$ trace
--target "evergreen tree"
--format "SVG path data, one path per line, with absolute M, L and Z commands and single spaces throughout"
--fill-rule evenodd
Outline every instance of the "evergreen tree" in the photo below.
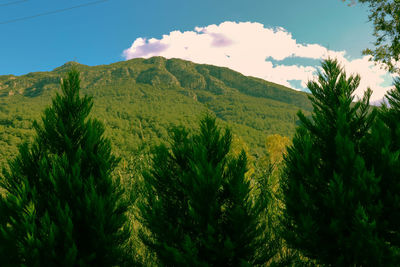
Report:
M 122 197 L 122 190 L 118 181 L 111 175 L 118 162 L 117 158 L 112 155 L 110 142 L 103 136 L 104 129 L 101 123 L 95 119 L 88 119 L 93 103 L 92 98 L 87 96 L 79 97 L 80 85 L 79 72 L 73 69 L 61 83 L 62 95 L 57 94 L 52 102 L 52 106 L 46 109 L 42 118 L 42 124 L 34 123 L 36 134 L 32 145 L 24 144 L 19 149 L 19 153 L 14 160 L 9 162 L 9 170 L 4 170 L 0 186 L 6 191 L 0 200 L 0 254 L 0 258 L 5 265 L 48 266 L 112 266 L 123 264 L 126 259 L 123 244 L 129 235 L 125 226 L 126 220 L 125 213 L 127 206 Z
M 156 255 L 160 263 L 165 266 L 246 266 L 264 264 L 271 258 L 273 250 L 263 218 L 264 211 L 261 198 L 252 198 L 250 193 L 251 189 L 249 182 L 245 177 L 247 169 L 246 155 L 244 151 L 237 157 L 228 155 L 233 137 L 228 129 L 223 134 L 215 123 L 215 119 L 207 116 L 200 122 L 200 131 L 192 136 L 185 128 L 174 128 L 172 131 L 170 148 L 164 145 L 155 148 L 151 171 L 144 174 L 145 188 L 142 201 L 139 206 L 140 220 L 144 228 L 140 235 L 142 240 Z
M 388 246 L 378 234 L 377 221 L 382 207 L 379 202 L 379 179 L 366 164 L 363 156 L 365 152 L 364 142 L 375 116 L 375 112 L 369 110 L 370 89 L 359 102 L 354 102 L 353 93 L 359 85 L 360 79 L 358 75 L 348 77 L 336 60 L 328 59 L 322 63 L 323 72 L 319 73 L 317 81 L 307 83 L 312 94 L 310 98 L 313 108 L 312 118 L 308 118 L 299 112 L 301 123 L 285 158 L 286 165 L 282 179 L 283 200 L 285 205 L 282 218 L 282 234 L 290 247 L 298 250 L 307 257 L 323 264 L 338 266 L 352 266 L 356 265 L 373 266 L 383 266 L 388 256 Z
M 385 104 L 379 109 L 378 118 L 374 124 L 369 138 L 365 140 L 366 151 L 365 156 L 367 163 L 372 166 L 377 176 L 380 176 L 380 194 L 379 201 L 381 202 L 382 210 L 381 215 L 377 223 L 381 235 L 391 248 L 391 258 L 387 260 L 394 265 L 399 265 L 400 259 L 400 182 L 400 161 L 399 157 L 400 151 L 400 79 L 395 79 L 394 88 L 387 93 L 386 98 L 388 105 Z

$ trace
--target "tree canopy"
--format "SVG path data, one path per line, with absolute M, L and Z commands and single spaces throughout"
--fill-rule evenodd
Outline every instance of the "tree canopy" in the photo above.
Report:
M 79 72 L 73 69 L 61 83 L 62 95 L 58 94 L 53 98 L 52 105 L 46 109 L 42 117 L 42 123 L 34 123 L 36 135 L 32 143 L 25 143 L 19 149 L 19 153 L 9 164 L 9 169 L 4 169 L 0 185 L 5 192 L 0 199 L 0 260 L 2 265 L 9 266 L 115 266 L 129 261 L 129 256 L 124 250 L 124 244 L 129 236 L 126 226 L 127 221 L 125 214 L 127 209 L 118 180 L 113 179 L 111 175 L 119 159 L 112 155 L 110 141 L 104 137 L 104 127 L 97 119 L 88 118 L 93 104 L 92 98 L 87 96 L 81 97 Z
M 245 176 L 247 169 L 246 153 L 242 151 L 238 156 L 229 156 L 231 146 L 232 136 L 229 130 L 222 131 L 215 125 L 215 118 L 207 116 L 201 120 L 199 132 L 192 135 L 186 128 L 176 128 L 172 131 L 170 147 L 162 145 L 155 149 L 151 171 L 144 173 L 145 188 L 139 209 L 140 220 L 145 228 L 141 235 L 143 242 L 155 253 L 163 266 L 245 266 L 262 265 L 269 261 L 274 254 L 274 247 L 266 228 L 264 214 L 267 206 L 263 197 L 252 197 L 250 183 Z
M 390 247 L 379 234 L 377 221 L 383 211 L 379 201 L 379 179 L 364 158 L 366 149 L 363 142 L 368 135 L 376 113 L 369 111 L 369 98 L 372 92 L 368 89 L 360 102 L 353 102 L 354 98 L 353 94 L 359 85 L 360 76 L 347 76 L 336 60 L 328 59 L 322 63 L 322 70 L 317 80 L 308 83 L 308 87 L 312 93 L 311 100 L 313 107 L 312 118 L 308 118 L 299 112 L 301 123 L 284 159 L 286 164 L 282 180 L 282 187 L 285 205 L 282 218 L 282 233 L 290 247 L 300 251 L 304 255 L 322 264 L 337 266 L 383 266 L 389 259 Z
M 368 4 L 370 10 L 369 19 L 374 24 L 374 31 L 375 41 L 373 50 L 368 48 L 363 51 L 363 54 L 372 56 L 374 61 L 384 63 L 389 71 L 394 72 L 400 72 L 400 0 L 357 0 L 359 3 Z M 356 0 L 349 0 L 349 4 L 355 4 Z M 341 0 L 345 2 L 347 0 Z

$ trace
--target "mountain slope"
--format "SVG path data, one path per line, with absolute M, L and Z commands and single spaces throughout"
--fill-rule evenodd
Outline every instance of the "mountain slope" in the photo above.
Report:
M 223 124 L 227 125 L 251 147 L 254 152 L 263 147 L 265 137 L 269 134 L 277 133 L 289 136 L 293 134 L 297 118 L 296 113 L 300 108 L 307 113 L 312 108 L 306 94 L 264 80 L 246 76 L 226 68 L 198 64 L 178 59 L 166 59 L 159 56 L 148 59 L 136 59 L 105 65 L 91 67 L 74 62 L 69 62 L 49 72 L 36 72 L 21 76 L 0 76 L 0 164 L 15 154 L 17 145 L 32 136 L 31 124 L 34 119 L 39 119 L 42 111 L 50 102 L 51 98 L 59 89 L 60 80 L 70 68 L 74 67 L 81 71 L 82 92 L 94 96 L 94 115 L 106 124 L 107 134 L 112 140 L 117 153 L 126 156 L 142 142 L 156 143 L 168 138 L 168 128 L 172 125 L 182 124 L 195 127 L 201 114 L 208 111 L 216 114 Z

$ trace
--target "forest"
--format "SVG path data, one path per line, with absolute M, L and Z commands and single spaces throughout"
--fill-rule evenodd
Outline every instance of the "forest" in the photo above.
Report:
M 167 141 L 154 142 L 141 131 L 141 143 L 124 158 L 113 152 L 113 139 L 107 136 L 103 120 L 91 115 L 95 99 L 89 94 L 81 95 L 81 74 L 74 65 L 64 73 L 61 83 L 61 91 L 52 97 L 51 104 L 42 112 L 40 120 L 33 120 L 33 136 L 18 146 L 18 151 L 2 170 L 0 209 L 0 260 L 4 266 L 74 266 L 78 265 L 103 266 L 288 266 L 331 265 L 396 266 L 399 261 L 398 206 L 400 199 L 398 176 L 399 166 L 399 144 L 400 80 L 396 80 L 394 89 L 387 94 L 388 105 L 375 108 L 369 105 L 371 90 L 367 90 L 361 100 L 355 102 L 353 94 L 360 84 L 360 76 L 349 76 L 335 59 L 322 61 L 322 71 L 317 80 L 309 82 L 311 110 L 310 116 L 299 110 L 296 131 L 292 138 L 276 134 L 266 136 L 263 156 L 256 153 L 228 126 L 217 121 L 218 113 L 205 110 L 191 126 L 182 124 L 170 125 L 167 131 Z M 12 121 L 3 124 L 17 125 Z
M 0 162 L 2 169 L 0 176 L 0 266 L 399 266 L 400 256 L 400 78 L 395 78 L 392 89 L 386 93 L 384 102 L 379 106 L 370 105 L 371 89 L 366 89 L 361 99 L 355 98 L 354 93 L 360 84 L 360 75 L 349 75 L 336 59 L 330 58 L 323 60 L 317 76 L 307 84 L 310 94 L 294 91 L 279 85 L 243 75 L 228 69 L 181 60 L 152 57 L 93 67 L 70 62 L 50 72 L 0 76 Z M 369 18 L 375 25 L 376 50 L 365 50 L 374 60 L 383 62 L 391 72 L 395 72 L 400 53 L 398 35 L 399 15 L 391 9 L 399 10 L 398 2 L 359 0 L 373 10 Z M 386 45 L 382 32 L 390 39 L 390 45 Z
M 72 66 L 81 72 L 82 93 L 94 97 L 93 115 L 102 121 L 106 126 L 106 134 L 111 140 L 117 155 L 129 158 L 131 152 L 136 150 L 143 141 L 155 144 L 168 140 L 168 129 L 173 125 L 183 125 L 194 128 L 203 113 L 208 112 L 215 114 L 219 122 L 231 128 L 236 136 L 241 138 L 251 149 L 253 155 L 264 153 L 265 140 L 268 135 L 278 134 L 289 137 L 293 135 L 298 119 L 296 113 L 301 108 L 307 115 L 312 108 L 306 94 L 275 84 L 263 80 L 245 76 L 229 69 L 207 65 L 201 65 L 178 59 L 166 59 L 158 56 L 148 59 L 136 59 L 107 65 L 90 67 L 74 62 L 67 63 L 51 72 L 33 73 L 21 76 L 0 76 L 0 165 L 5 165 L 6 159 L 15 155 L 18 146 L 24 140 L 31 138 L 33 132 L 31 128 L 32 122 L 40 118 L 42 110 L 51 103 L 51 98 L 59 88 L 60 80 Z

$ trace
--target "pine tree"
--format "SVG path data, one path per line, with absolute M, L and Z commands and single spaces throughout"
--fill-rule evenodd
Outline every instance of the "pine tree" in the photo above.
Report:
M 381 192 L 383 204 L 383 217 L 386 221 L 382 225 L 382 229 L 384 230 L 387 237 L 387 241 L 397 248 L 397 259 L 400 260 L 400 208 L 400 160 L 399 156 L 400 152 L 400 78 L 396 78 L 394 83 L 394 87 L 386 96 L 390 107 L 384 106 L 381 111 L 380 116 L 384 122 L 389 132 L 389 137 L 384 140 L 390 140 L 390 145 L 385 150 L 381 149 L 381 154 L 387 153 L 385 156 L 381 155 L 382 163 L 386 163 L 380 171 L 383 171 L 381 185 Z M 385 157 L 388 160 L 384 160 Z M 390 173 L 384 173 L 388 171 Z
M 398 266 L 400 261 L 400 179 L 400 172 L 400 79 L 395 79 L 394 88 L 386 94 L 386 98 L 388 105 L 385 104 L 379 109 L 378 118 L 374 124 L 370 135 L 365 141 L 366 150 L 365 154 L 366 162 L 374 168 L 375 174 L 381 178 L 379 183 L 380 193 L 379 201 L 381 202 L 382 210 L 381 215 L 377 221 L 380 235 L 391 246 L 391 256 L 387 261 L 393 265 Z
M 388 247 L 378 233 L 377 221 L 382 208 L 379 202 L 379 178 L 365 162 L 364 156 L 366 149 L 363 145 L 376 113 L 369 110 L 370 89 L 359 102 L 354 102 L 353 93 L 359 85 L 360 79 L 358 75 L 348 77 L 336 60 L 328 59 L 322 63 L 323 71 L 319 73 L 317 81 L 307 83 L 312 95 L 310 99 L 313 106 L 312 118 L 308 118 L 299 112 L 301 123 L 285 158 L 286 165 L 282 179 L 282 189 L 285 205 L 282 218 L 282 234 L 290 247 L 299 250 L 302 254 L 318 263 L 337 266 L 353 266 L 357 265 L 374 266 L 383 266 L 387 258 Z
M 144 174 L 146 189 L 139 207 L 140 213 L 140 220 L 144 228 L 140 236 L 144 244 L 155 253 L 161 265 L 166 266 L 248 266 L 266 263 L 272 257 L 273 249 L 262 216 L 265 211 L 260 199 L 251 197 L 249 181 L 244 177 L 247 169 L 246 155 L 244 151 L 237 157 L 228 155 L 233 137 L 228 129 L 223 134 L 215 123 L 215 119 L 207 115 L 200 123 L 199 133 L 191 135 L 185 128 L 173 128 L 170 147 L 163 145 L 155 147 L 151 171 Z
M 36 135 L 31 145 L 26 143 L 19 148 L 19 153 L 14 160 L 9 162 L 9 170 L 4 170 L 0 186 L 6 191 L 0 200 L 0 210 L 4 219 L 0 220 L 0 257 L 7 265 L 46 266 L 112 266 L 123 264 L 127 257 L 122 246 L 129 235 L 125 226 L 127 205 L 122 196 L 123 192 L 118 181 L 112 177 L 112 172 L 119 160 L 112 155 L 110 141 L 103 136 L 104 128 L 100 122 L 95 119 L 88 118 L 93 104 L 92 98 L 87 96 L 80 97 L 80 85 L 79 72 L 73 69 L 61 83 L 62 94 L 57 94 L 50 107 L 45 110 L 41 124 L 34 122 Z

